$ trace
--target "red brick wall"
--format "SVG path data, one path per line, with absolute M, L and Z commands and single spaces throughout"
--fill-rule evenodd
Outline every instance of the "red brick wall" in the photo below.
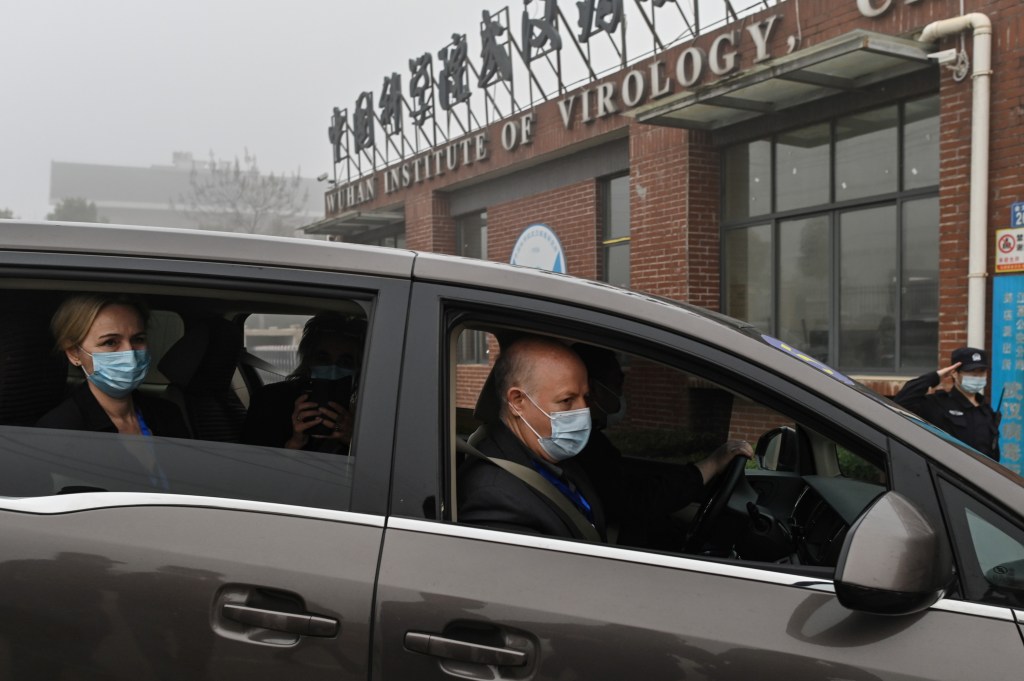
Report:
M 382 194 L 364 209 L 404 206 L 409 247 L 442 252 L 454 252 L 454 226 L 444 192 L 450 184 L 521 168 L 616 135 L 629 135 L 632 236 L 631 259 L 632 287 L 716 309 L 720 306 L 719 151 L 710 145 L 706 134 L 639 124 L 627 116 L 610 116 L 587 125 L 577 122 L 568 130 L 563 125 L 556 100 L 534 108 L 534 143 L 511 153 L 500 147 L 501 122 L 488 128 L 490 158 L 392 195 Z M 940 70 L 941 132 L 939 343 L 935 367 L 943 365 L 952 349 L 966 342 L 967 266 L 972 78 L 957 84 L 947 70 Z M 985 13 L 994 23 L 991 116 L 988 270 L 992 273 L 994 231 L 1009 226 L 1009 204 L 1024 199 L 1024 175 L 1019 169 L 1024 153 L 1024 4 L 1018 0 L 978 0 L 966 9 Z M 861 17 L 854 0 L 802 0 L 774 5 L 738 25 L 740 69 L 753 67 L 754 45 L 742 27 L 766 17 L 779 14 L 768 49 L 775 58 L 787 54 L 787 39 L 799 35 L 798 51 L 859 28 L 895 36 L 913 37 L 928 23 L 960 14 L 959 0 L 895 0 L 881 18 Z M 562 241 L 570 274 L 596 278 L 600 275 L 601 185 L 597 178 L 488 208 L 489 259 L 507 261 L 516 238 L 529 223 L 542 222 L 552 226 Z M 897 377 L 872 380 L 869 384 L 883 394 L 892 394 L 903 381 Z M 658 57 L 671 66 L 685 44 Z M 959 37 L 947 37 L 937 44 L 939 50 L 959 46 Z M 701 37 L 695 44 L 706 49 L 720 32 Z M 974 51 L 970 32 L 964 34 L 969 53 Z M 622 74 L 612 74 L 605 79 L 619 82 Z M 630 68 L 645 70 L 643 62 Z M 714 82 L 708 74 L 701 83 Z
M 450 254 L 456 254 L 454 217 L 450 215 L 449 202 L 447 196 L 428 187 L 420 187 L 407 197 L 405 209 L 406 223 L 406 246 L 411 249 Z
M 690 409 L 690 387 L 683 374 L 667 369 L 662 365 L 631 356 L 629 364 L 625 369 L 624 396 L 629 407 L 623 425 L 635 428 L 691 428 Z
M 631 221 L 630 266 L 632 288 L 682 300 L 687 298 L 687 235 L 686 231 L 687 189 L 688 132 L 671 128 L 634 124 L 630 130 L 630 217 Z
M 467 364 L 459 364 L 457 368 L 456 387 L 456 407 L 461 408 L 467 408 L 471 409 L 475 407 L 481 389 L 491 369 L 491 365 Z
M 756 403 L 744 400 L 734 399 L 731 420 L 729 427 L 729 439 L 745 439 L 753 445 L 761 435 L 773 428 L 784 425 L 793 426 L 793 421 L 782 418 L 779 414 Z
M 597 275 L 598 246 L 597 217 L 599 211 L 598 180 L 592 179 L 525 198 L 488 207 L 488 258 L 500 262 L 509 262 L 516 241 L 523 230 L 530 224 L 541 223 L 548 225 L 557 235 L 565 252 L 567 272 L 575 276 L 594 279 Z

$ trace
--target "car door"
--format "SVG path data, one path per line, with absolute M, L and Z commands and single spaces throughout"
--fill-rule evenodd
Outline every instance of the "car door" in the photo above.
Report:
M 42 429 L 4 422 L 0 433 L 0 677 L 12 679 L 366 679 L 373 589 L 383 529 L 407 290 L 404 280 L 292 269 L 135 258 L 0 254 L 1 306 L 17 300 L 47 301 L 80 291 L 120 291 L 199 310 L 227 308 L 311 314 L 322 309 L 364 310 L 369 324 L 351 456 L 223 442 Z M 165 481 L 156 485 L 138 463 L 156 458 Z M 0 386 L 0 403 L 20 399 Z M 17 329 L 22 318 L 7 314 L 5 325 Z
M 452 337 L 457 326 L 475 323 L 635 349 L 636 355 L 671 366 L 684 366 L 828 434 L 848 450 L 877 462 L 885 476 L 879 491 L 896 490 L 923 508 L 925 516 L 942 523 L 925 458 L 910 451 L 889 452 L 890 439 L 860 417 L 772 372 L 703 341 L 697 330 L 689 337 L 646 324 L 577 307 L 518 296 L 419 283 L 414 287 L 410 333 L 423 340 L 406 360 L 397 439 L 394 492 L 382 554 L 375 606 L 373 679 L 501 678 L 505 679 L 634 678 L 741 679 L 921 679 L 1014 678 L 1024 662 L 1024 649 L 1013 610 L 945 598 L 923 612 L 893 617 L 848 610 L 836 597 L 833 570 L 789 561 L 739 561 L 499 531 L 452 523 L 456 419 L 451 386 L 459 373 L 453 366 Z M 840 474 L 822 467 L 813 481 L 825 490 Z

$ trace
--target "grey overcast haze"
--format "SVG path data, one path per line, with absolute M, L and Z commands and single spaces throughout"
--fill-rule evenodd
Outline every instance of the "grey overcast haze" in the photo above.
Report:
M 409 58 L 442 47 L 454 32 L 476 32 L 482 10 L 521 6 L 521 2 L 469 0 L 126 0 L 3 0 L 0 4 L 0 98 L 0 206 L 25 219 L 44 219 L 48 210 L 50 161 L 147 167 L 170 164 L 174 151 L 192 152 L 197 159 L 241 157 L 246 149 L 257 156 L 261 170 L 314 176 L 331 169 L 331 149 L 326 135 L 332 106 L 351 106 L 361 90 L 377 90 L 384 74 L 403 70 Z
M 478 59 L 481 13 L 509 8 L 512 31 L 518 33 L 523 0 L 94 0 L 0 0 L 0 98 L 0 209 L 10 208 L 16 217 L 41 221 L 49 211 L 50 162 L 143 167 L 171 165 L 174 152 L 192 153 L 196 160 L 242 158 L 247 151 L 257 157 L 261 171 L 314 177 L 333 169 L 327 132 L 333 106 L 352 109 L 361 91 L 379 93 L 382 79 L 393 72 L 408 73 L 408 61 L 428 51 L 435 55 L 458 33 L 466 33 L 470 60 Z M 698 2 L 705 26 L 723 18 L 723 0 L 682 0 L 661 10 L 662 27 L 674 12 L 676 22 Z M 626 2 L 631 62 L 642 55 L 648 42 L 634 2 Z M 568 18 L 575 12 L 574 0 L 559 0 L 559 7 Z M 736 8 L 764 6 L 754 0 L 733 0 Z M 579 76 L 566 69 L 562 76 L 570 86 Z M 531 3 L 531 15 L 540 16 L 544 2 Z

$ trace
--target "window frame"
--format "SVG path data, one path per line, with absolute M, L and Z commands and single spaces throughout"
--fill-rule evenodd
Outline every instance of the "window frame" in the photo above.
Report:
M 488 212 L 484 210 L 460 215 L 455 218 L 455 225 L 456 255 L 484 260 L 488 259 Z M 460 338 L 457 354 L 459 364 L 468 365 L 488 365 L 490 361 L 488 340 L 485 333 L 476 333 L 469 331 Z M 476 242 L 480 247 L 478 253 L 469 253 L 465 247 L 467 242 L 466 233 L 471 228 L 478 230 Z
M 5 252 L 0 260 L 0 280 L 22 288 L 72 291 L 78 286 L 115 289 L 145 295 L 158 291 L 167 296 L 174 290 L 185 299 L 228 295 L 237 290 L 241 298 L 257 300 L 270 297 L 294 301 L 297 308 L 317 309 L 317 302 L 339 297 L 371 301 L 364 364 L 367 387 L 361 394 L 353 442 L 371 455 L 355 456 L 355 467 L 349 511 L 379 515 L 386 513 L 390 474 L 391 434 L 394 430 L 398 387 L 405 337 L 405 317 L 410 283 L 406 280 L 369 275 L 228 263 L 183 261 L 147 257 Z M 241 450 L 251 446 L 238 444 Z
M 725 247 L 729 233 L 769 224 L 771 243 L 771 281 L 770 326 L 763 331 L 777 336 L 780 322 L 780 225 L 786 221 L 825 215 L 829 222 L 827 255 L 829 318 L 827 358 L 821 358 L 843 371 L 865 374 L 896 375 L 927 369 L 930 365 L 903 365 L 903 338 L 902 327 L 905 295 L 902 290 L 906 260 L 904 253 L 904 224 L 906 220 L 906 204 L 926 199 L 939 200 L 939 185 L 905 189 L 904 146 L 908 103 L 935 97 L 935 93 L 926 92 L 892 102 L 880 102 L 860 110 L 866 112 L 880 110 L 897 104 L 897 190 L 889 193 L 841 201 L 835 201 L 836 129 L 837 121 L 850 113 L 835 113 L 829 120 L 829 175 L 828 202 L 821 204 L 782 211 L 777 210 L 776 138 L 784 130 L 778 130 L 754 139 L 736 140 L 722 149 L 721 181 L 722 185 L 720 215 L 726 215 L 726 184 L 729 174 L 724 160 L 729 148 L 762 140 L 770 140 L 771 208 L 768 212 L 732 220 L 721 219 L 720 228 L 721 252 L 720 261 L 721 310 L 729 315 L 727 288 L 729 284 L 728 257 Z M 896 227 L 898 293 L 894 312 L 895 328 L 892 366 L 885 368 L 848 368 L 837 362 L 840 355 L 841 292 L 838 266 L 840 255 L 839 239 L 841 216 L 847 212 L 891 205 L 895 211 Z M 822 123 L 803 121 L 799 129 Z M 938 239 L 938 225 L 936 225 L 936 243 Z
M 405 386 L 437 385 L 436 393 L 411 388 L 403 392 L 399 408 L 403 415 L 396 438 L 395 476 L 390 513 L 394 516 L 450 524 L 450 507 L 443 501 L 452 498 L 456 456 L 455 379 L 452 334 L 466 326 L 511 329 L 557 336 L 607 346 L 687 371 L 740 394 L 801 423 L 838 443 L 877 458 L 887 471 L 891 470 L 886 435 L 838 406 L 768 370 L 697 339 L 648 324 L 636 318 L 620 318 L 609 313 L 519 295 L 489 291 L 473 291 L 446 284 L 418 282 L 414 285 L 410 310 L 410 332 L 420 339 L 415 349 L 407 348 Z M 751 562 L 744 564 L 760 569 L 805 572 L 821 578 L 821 568 Z M 422 362 L 424 354 L 434 351 L 438 363 Z M 629 548 L 639 556 L 650 552 Z M 700 561 L 705 558 L 685 555 Z
M 599 280 L 610 283 L 609 273 L 610 263 L 610 257 L 613 250 L 625 249 L 628 257 L 631 250 L 632 215 L 631 196 L 631 175 L 627 172 L 600 179 L 602 190 L 599 245 L 601 253 Z M 609 232 L 611 228 L 612 204 L 612 183 L 622 179 L 626 179 L 626 209 L 630 223 L 627 227 L 628 235 L 611 238 Z M 624 288 L 628 288 L 631 284 L 632 270 L 630 261 L 627 256 L 627 275 Z
M 1016 595 L 1016 603 L 984 598 L 990 587 L 984 577 L 973 542 L 966 512 L 970 510 L 1019 545 L 1024 547 L 1024 528 L 1010 519 L 1006 513 L 996 507 L 982 495 L 962 481 L 943 471 L 936 471 L 934 478 L 947 520 L 947 528 L 957 566 L 957 579 L 960 589 L 960 598 L 966 601 L 998 607 L 1024 609 L 1024 595 Z

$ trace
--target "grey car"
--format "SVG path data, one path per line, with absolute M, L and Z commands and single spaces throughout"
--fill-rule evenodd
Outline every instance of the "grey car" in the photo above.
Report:
M 0 678 L 19 679 L 780 679 L 1014 679 L 1024 670 L 1024 486 L 1018 477 L 791 346 L 735 320 L 677 303 L 561 275 L 428 253 L 262 237 L 108 226 L 0 221 L 0 280 Z M 525 330 L 612 352 L 623 374 L 618 414 L 602 430 L 631 472 L 655 480 L 732 437 L 750 440 L 757 460 L 719 477 L 698 505 L 675 509 L 638 537 L 611 523 L 608 542 L 550 537 L 459 523 L 456 471 L 489 418 L 488 374 L 505 338 Z M 83 379 L 54 349 L 47 323 L 60 300 L 79 292 L 136 294 L 153 309 L 148 336 L 154 364 L 141 391 L 177 405 L 193 437 L 174 438 L 35 427 Z M 247 412 L 263 385 L 287 382 L 303 322 L 324 309 L 360 320 L 365 330 L 352 402 L 353 434 L 348 451 L 330 454 L 247 440 Z

